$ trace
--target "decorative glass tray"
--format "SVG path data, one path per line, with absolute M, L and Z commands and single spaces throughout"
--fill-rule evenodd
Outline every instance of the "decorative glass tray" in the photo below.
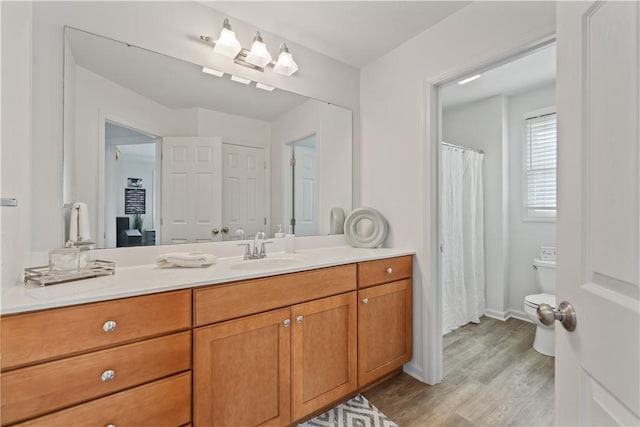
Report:
M 115 262 L 99 260 L 93 260 L 85 267 L 72 270 L 51 270 L 49 266 L 30 267 L 24 269 L 24 284 L 35 284 L 40 286 L 44 286 L 95 277 L 115 274 Z

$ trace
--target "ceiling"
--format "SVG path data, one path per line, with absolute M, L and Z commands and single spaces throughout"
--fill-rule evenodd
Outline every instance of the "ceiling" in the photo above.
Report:
M 219 1 L 203 1 L 202 3 L 232 18 L 238 19 L 254 25 L 259 29 L 275 34 L 359 69 L 469 4 L 470 1 Z
M 480 78 L 463 85 L 455 83 L 444 88 L 441 93 L 443 108 L 450 108 L 500 94 L 510 96 L 554 82 L 556 74 L 556 47 L 554 43 L 533 53 L 482 73 Z
M 254 84 L 246 85 L 231 81 L 229 75 L 218 77 L 203 73 L 201 66 L 174 58 L 78 30 L 67 28 L 65 33 L 76 64 L 145 97 L 172 109 L 193 108 L 202 108 L 265 121 L 272 121 L 306 101 L 306 97 L 278 89 L 268 92 L 256 88 Z

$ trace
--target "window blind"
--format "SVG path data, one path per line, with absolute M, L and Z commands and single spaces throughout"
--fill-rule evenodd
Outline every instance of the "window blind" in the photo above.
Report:
M 530 216 L 554 216 L 556 209 L 556 166 L 557 150 L 556 113 L 552 113 L 526 119 L 526 208 Z

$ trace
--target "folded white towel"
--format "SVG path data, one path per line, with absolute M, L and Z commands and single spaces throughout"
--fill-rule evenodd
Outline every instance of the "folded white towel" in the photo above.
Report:
M 69 236 L 69 241 L 74 242 L 87 242 L 91 241 L 89 216 L 87 203 L 78 202 L 73 204 L 70 215 Z
M 217 259 L 215 255 L 198 252 L 183 252 L 179 253 L 169 253 L 161 255 L 156 258 L 156 263 L 160 268 L 175 267 L 203 267 L 215 264 Z

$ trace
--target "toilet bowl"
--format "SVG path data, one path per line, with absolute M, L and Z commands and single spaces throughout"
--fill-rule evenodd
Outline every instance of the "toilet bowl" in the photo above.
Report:
M 524 310 L 537 327 L 533 346 L 535 350 L 542 354 L 549 356 L 554 356 L 555 350 L 555 324 L 548 326 L 544 325 L 538 320 L 537 313 L 537 309 L 540 304 L 547 304 L 556 309 L 555 287 L 556 283 L 555 261 L 551 261 L 534 259 L 534 268 L 536 272 L 537 281 L 541 288 L 542 293 L 528 295 L 525 297 Z

